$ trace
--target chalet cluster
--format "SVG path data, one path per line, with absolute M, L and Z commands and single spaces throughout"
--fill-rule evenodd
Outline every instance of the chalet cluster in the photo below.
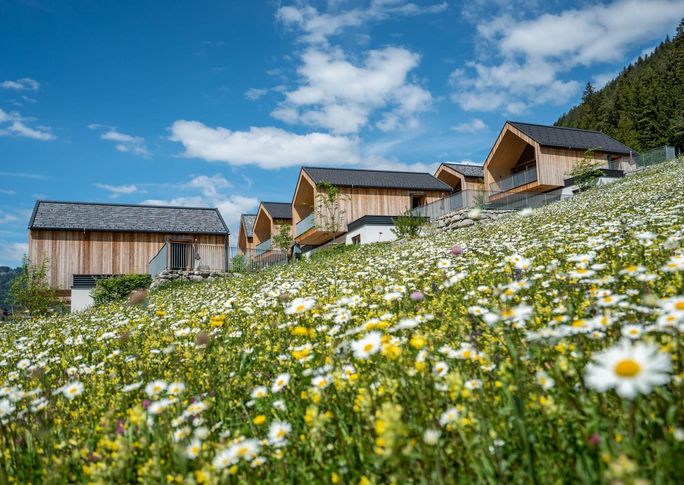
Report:
M 409 211 L 416 215 L 433 218 L 432 208 L 437 207 L 444 213 L 472 206 L 476 201 L 503 207 L 516 197 L 549 194 L 571 185 L 568 174 L 578 160 L 587 156 L 609 176 L 616 177 L 629 170 L 635 151 L 601 132 L 506 121 L 483 165 L 441 163 L 434 174 L 410 172 L 337 168 L 301 167 L 291 201 L 260 203 L 256 213 L 241 215 L 236 249 L 230 246 L 228 229 L 217 209 L 41 201 L 36 203 L 29 227 L 29 258 L 33 263 L 49 260 L 49 283 L 73 297 L 80 291 L 89 292 L 97 278 L 115 275 L 148 273 L 154 276 L 166 270 L 226 271 L 234 265 L 257 264 L 267 265 L 283 260 L 283 254 L 308 255 L 330 243 L 360 244 L 394 240 L 393 225 L 396 217 Z M 334 214 L 327 210 L 325 199 L 331 186 L 337 191 Z M 292 240 L 292 246 L 282 248 L 281 239 Z M 85 301 L 76 308 L 87 306 Z

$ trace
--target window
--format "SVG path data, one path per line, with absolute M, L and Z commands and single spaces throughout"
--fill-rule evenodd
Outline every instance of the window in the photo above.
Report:
M 359 235 L 353 236 L 352 239 L 352 244 L 356 245 L 360 245 L 361 243 L 361 238 L 360 233 Z
M 423 205 L 425 205 L 425 196 L 423 195 L 412 195 L 411 198 L 411 208 L 414 209 Z

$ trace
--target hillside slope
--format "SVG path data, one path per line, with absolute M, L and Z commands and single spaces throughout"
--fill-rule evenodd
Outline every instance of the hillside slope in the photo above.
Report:
M 684 20 L 682 20 L 674 38 L 665 40 L 653 52 L 627 67 L 613 80 L 597 92 L 588 84 L 581 103 L 559 118 L 555 125 L 603 131 L 634 149 L 641 152 L 667 144 L 677 146 L 680 150 L 684 150 Z
M 590 482 L 645 479 L 658 483 L 675 482 L 683 473 L 684 423 L 682 376 L 684 305 L 684 160 L 680 159 L 534 212 L 415 241 L 357 247 L 346 253 L 222 282 L 193 284 L 154 292 L 147 306 L 112 306 L 70 316 L 0 327 L 0 434 L 0 481 L 37 482 L 51 481 L 216 483 L 221 482 L 317 483 Z

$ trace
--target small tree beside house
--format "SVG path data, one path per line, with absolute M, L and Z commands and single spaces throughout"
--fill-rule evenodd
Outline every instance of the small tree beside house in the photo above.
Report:
M 326 181 L 322 181 L 316 186 L 324 192 L 317 194 L 318 202 L 316 211 L 317 213 L 317 227 L 321 230 L 330 234 L 333 244 L 335 244 L 337 235 L 340 231 L 344 223 L 344 217 L 346 212 L 341 203 L 347 199 L 339 193 L 339 189 L 331 183 Z

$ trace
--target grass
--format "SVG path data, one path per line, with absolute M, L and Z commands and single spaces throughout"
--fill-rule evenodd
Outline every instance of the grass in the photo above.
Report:
M 533 212 L 422 239 L 359 247 L 239 278 L 164 288 L 151 293 L 146 306 L 109 305 L 80 314 L 3 325 L 0 330 L 0 482 L 286 483 L 442 483 L 675 482 L 683 474 L 684 432 L 682 373 L 684 314 L 684 163 L 681 159 Z

